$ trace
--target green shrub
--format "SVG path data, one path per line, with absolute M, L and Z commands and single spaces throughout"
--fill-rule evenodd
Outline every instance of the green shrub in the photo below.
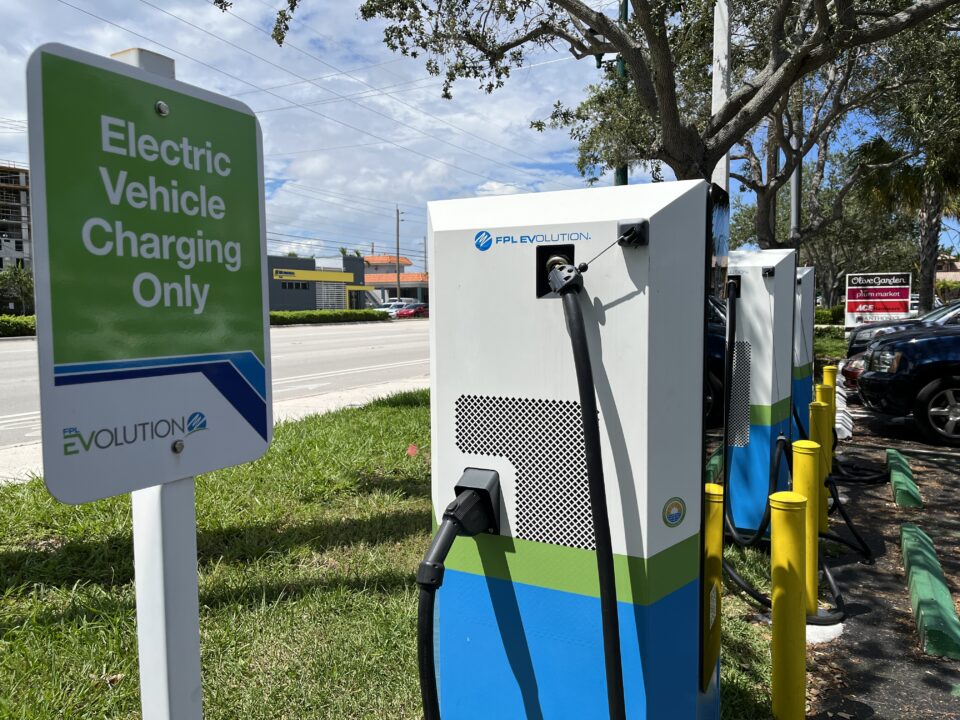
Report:
M 389 320 L 388 313 L 377 310 L 307 310 L 303 311 L 270 311 L 270 325 L 313 324 L 355 322 L 382 321 Z
M 838 339 L 844 339 L 844 329 L 842 325 L 833 325 L 825 327 L 816 327 L 814 333 L 815 339 L 823 339 L 827 338 Z
M 31 315 L 0 315 L 0 337 L 8 337 L 31 336 L 36 335 L 35 316 Z
M 843 304 L 839 304 L 828 308 L 815 308 L 815 324 L 820 325 L 843 325 L 845 321 L 845 308 Z

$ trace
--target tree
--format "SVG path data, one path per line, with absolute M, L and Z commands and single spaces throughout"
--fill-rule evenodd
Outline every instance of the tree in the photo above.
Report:
M 488 93 L 502 86 L 512 69 L 523 65 L 530 50 L 562 46 L 579 58 L 616 53 L 624 60 L 630 99 L 643 119 L 642 140 L 630 161 L 668 164 L 678 178 L 709 178 L 718 161 L 777 107 L 800 80 L 861 47 L 880 42 L 956 7 L 960 0 L 881 0 L 868 3 L 779 0 L 767 3 L 731 3 L 731 23 L 745 39 L 733 49 L 736 81 L 725 104 L 713 115 L 703 110 L 711 65 L 710 61 L 713 0 L 631 0 L 633 18 L 624 26 L 581 0 L 363 0 L 359 11 L 364 19 L 385 19 L 384 40 L 390 49 L 412 57 L 426 56 L 428 72 L 444 77 L 443 94 L 448 97 L 457 78 L 475 79 Z M 301 0 L 290 0 L 278 11 L 273 36 L 281 45 Z M 213 0 L 223 10 L 230 8 L 230 0 Z
M 944 215 L 957 215 L 960 210 L 960 42 L 952 28 L 942 27 L 907 35 L 896 59 L 920 69 L 923 79 L 904 86 L 891 96 L 879 119 L 885 135 L 863 153 L 868 157 L 881 159 L 905 152 L 912 157 L 908 162 L 877 167 L 868 174 L 869 185 L 866 192 L 878 208 L 888 211 L 895 207 L 916 214 L 919 224 L 919 307 L 922 312 L 932 309 L 937 261 Z
M 288 257 L 298 257 L 298 255 L 295 251 L 291 250 L 286 253 L 287 258 Z
M 732 3 L 732 24 L 746 39 L 734 49 L 734 83 L 728 101 L 712 116 L 707 110 L 713 1 L 632 0 L 633 17 L 625 27 L 581 0 L 422 0 L 365 0 L 359 8 L 363 19 L 385 19 L 384 40 L 391 49 L 410 56 L 426 55 L 429 72 L 444 76 L 444 93 L 448 96 L 456 78 L 475 79 L 489 92 L 501 86 L 512 69 L 522 65 L 531 49 L 562 46 L 579 58 L 617 52 L 626 65 L 628 97 L 642 119 L 642 143 L 637 145 L 630 161 L 664 163 L 680 178 L 709 178 L 718 161 L 777 107 L 800 80 L 841 59 L 858 48 L 880 42 L 956 6 L 960 0 L 877 1 L 858 5 L 851 0 L 754 3 Z M 278 16 L 274 36 L 281 43 L 300 0 L 290 0 Z
M 0 298 L 5 302 L 13 302 L 18 305 L 20 314 L 28 314 L 33 313 L 34 286 L 32 272 L 20 266 L 11 266 L 0 270 Z
M 918 224 L 914 212 L 879 211 L 863 193 L 845 191 L 848 171 L 859 160 L 841 155 L 833 155 L 825 166 L 822 177 L 818 178 L 820 159 L 804 164 L 805 176 L 812 181 L 805 183 L 802 204 L 804 212 L 801 225 L 800 264 L 815 266 L 818 292 L 828 306 L 841 302 L 847 273 L 865 271 L 896 271 L 915 270 L 917 262 L 916 241 Z M 733 203 L 730 233 L 732 247 L 757 243 L 755 217 L 757 206 L 745 203 L 739 196 Z M 777 236 L 786 237 L 790 222 L 789 209 L 784 202 L 777 205 Z

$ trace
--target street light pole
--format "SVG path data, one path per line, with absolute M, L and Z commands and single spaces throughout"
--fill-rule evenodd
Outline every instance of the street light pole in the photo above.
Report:
M 628 169 L 627 165 L 620 165 L 615 168 L 614 184 L 618 186 L 628 184 Z M 626 87 L 626 72 L 625 63 L 621 53 L 616 58 L 616 73 L 622 87 Z M 619 21 L 622 26 L 625 26 L 628 20 L 628 0 L 620 0 L 619 11 Z
M 730 35 L 729 12 L 728 0 L 716 0 L 714 11 L 713 55 L 712 78 L 712 93 L 711 114 L 717 114 L 726 102 L 729 94 L 730 79 L 729 56 Z M 712 175 L 712 181 L 729 192 L 729 150 L 714 169 Z

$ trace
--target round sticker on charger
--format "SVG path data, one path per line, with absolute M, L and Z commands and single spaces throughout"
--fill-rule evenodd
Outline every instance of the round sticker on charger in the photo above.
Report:
M 668 500 L 665 504 L 662 511 L 662 518 L 665 525 L 672 528 L 676 527 L 682 523 L 686 513 L 686 505 L 682 498 L 674 497 Z

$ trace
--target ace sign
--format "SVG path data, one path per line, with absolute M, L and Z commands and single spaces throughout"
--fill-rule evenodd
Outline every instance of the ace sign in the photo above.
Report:
M 34 52 L 27 67 L 44 469 L 46 486 L 59 499 L 73 504 L 140 489 L 255 459 L 267 449 L 272 433 L 261 135 L 255 115 L 243 104 L 141 69 L 60 45 L 44 45 Z

